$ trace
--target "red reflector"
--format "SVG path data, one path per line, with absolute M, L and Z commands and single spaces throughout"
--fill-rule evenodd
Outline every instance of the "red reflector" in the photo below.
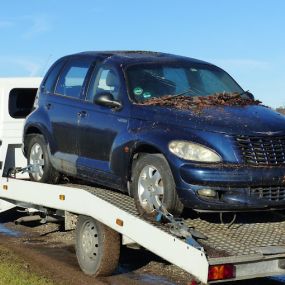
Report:
M 229 279 L 235 278 L 235 266 L 231 264 L 225 264 L 221 265 L 213 265 L 209 267 L 208 277 L 208 281 L 220 280 Z

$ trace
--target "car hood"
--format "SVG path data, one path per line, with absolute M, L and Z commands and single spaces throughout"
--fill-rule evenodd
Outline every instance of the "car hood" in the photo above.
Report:
M 179 110 L 174 108 L 170 108 L 155 106 L 133 105 L 132 117 L 161 125 L 177 128 L 181 127 L 214 132 L 236 135 L 252 135 L 256 136 L 269 135 L 285 135 L 285 116 L 267 107 L 260 105 L 254 105 L 238 107 L 239 106 L 223 107 L 219 107 L 215 106 L 206 108 L 200 111 L 184 110 Z

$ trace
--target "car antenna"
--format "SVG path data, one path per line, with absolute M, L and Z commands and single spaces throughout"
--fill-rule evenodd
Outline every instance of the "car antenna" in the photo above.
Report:
M 46 71 L 49 62 L 52 57 L 52 54 L 49 54 L 47 57 L 47 58 L 43 66 L 42 73 L 42 77 L 43 77 L 47 70 Z

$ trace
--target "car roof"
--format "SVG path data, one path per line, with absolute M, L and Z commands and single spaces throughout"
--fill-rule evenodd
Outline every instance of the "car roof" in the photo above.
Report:
M 88 51 L 74 54 L 67 57 L 100 57 L 104 59 L 107 59 L 114 62 L 125 65 L 129 65 L 139 63 L 157 63 L 162 62 L 183 63 L 187 62 L 188 63 L 196 63 L 211 64 L 207 62 L 192 58 L 167 53 L 148 51 L 144 51 L 125 50 L 121 51 Z

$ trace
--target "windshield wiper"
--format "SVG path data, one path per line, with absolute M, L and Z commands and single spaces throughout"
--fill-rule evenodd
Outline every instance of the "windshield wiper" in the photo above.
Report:
M 245 90 L 247 91 L 244 91 L 238 94 L 239 96 L 246 95 L 250 98 L 248 99 L 253 99 L 254 101 L 254 96 L 249 90 Z

